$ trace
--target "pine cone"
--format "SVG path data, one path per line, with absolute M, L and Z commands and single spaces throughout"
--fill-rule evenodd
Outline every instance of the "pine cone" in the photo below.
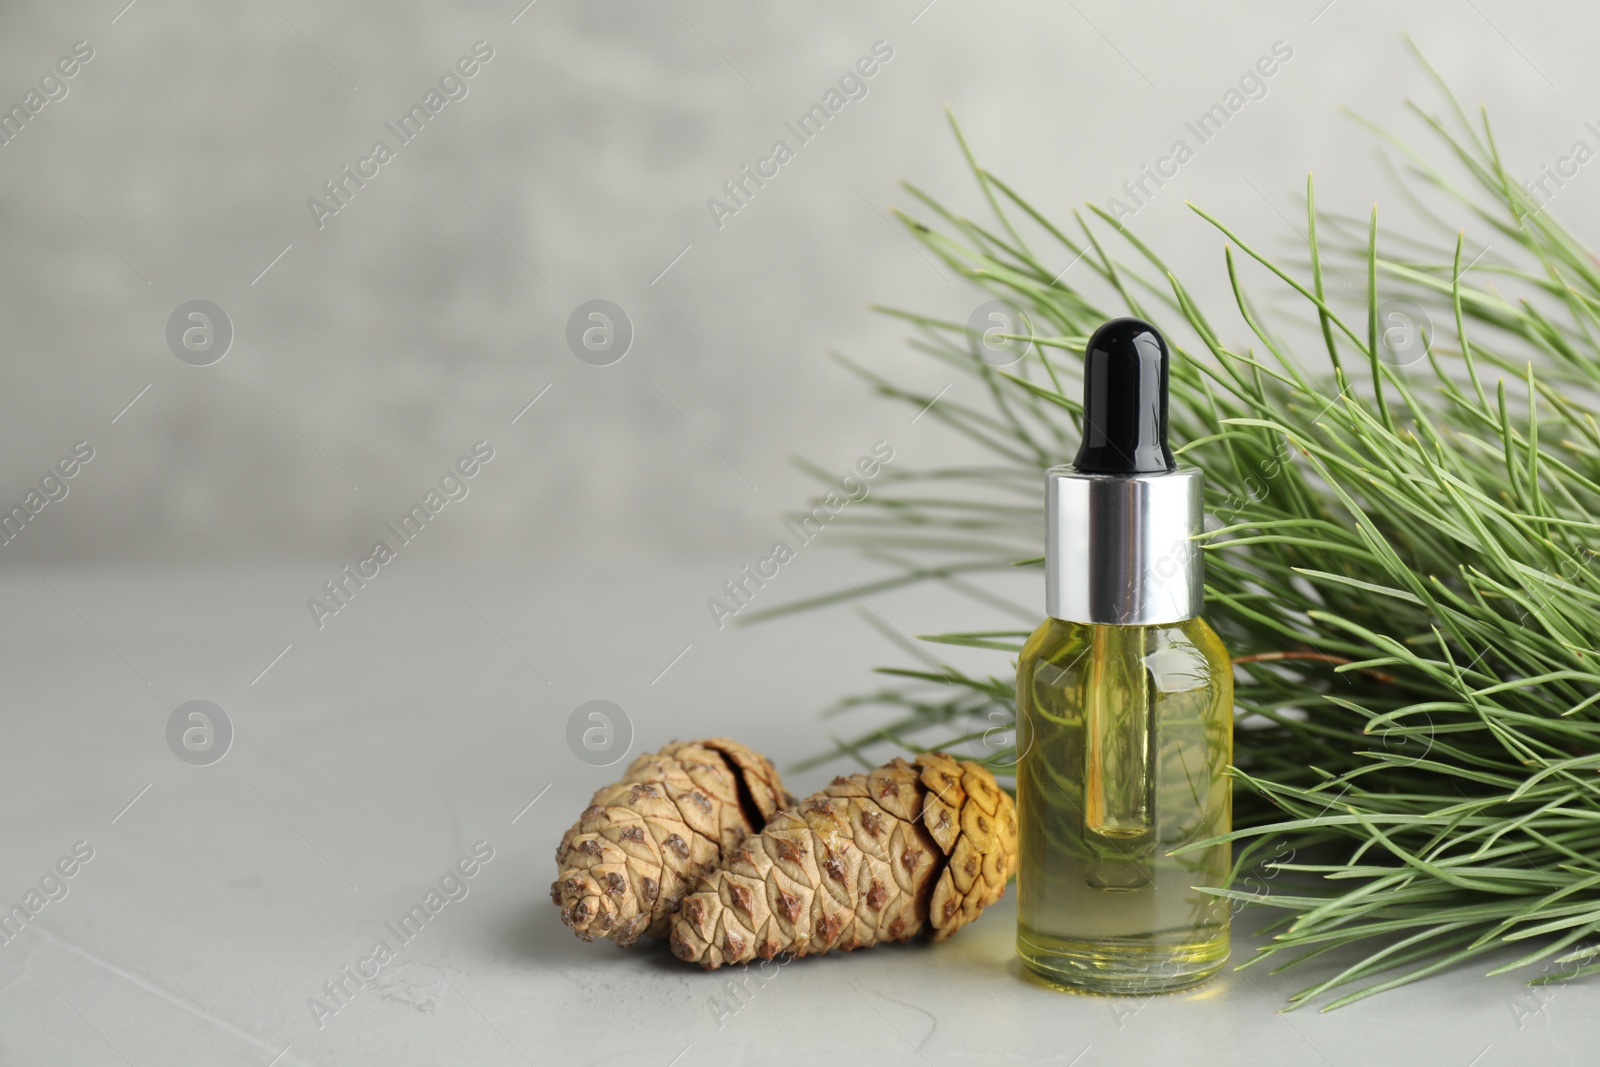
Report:
M 627 947 L 642 933 L 664 938 L 677 903 L 700 876 L 714 869 L 746 836 L 760 831 L 777 809 L 794 804 L 772 764 L 761 755 L 728 739 L 715 739 L 667 744 L 660 752 L 639 755 L 621 780 L 598 791 L 575 825 L 565 833 L 555 855 L 560 874 L 551 887 L 551 898 L 561 909 L 561 918 L 582 939 L 608 938 Z
M 683 901 L 672 924 L 671 945 L 678 958 L 710 968 L 786 953 L 801 956 L 903 940 L 922 934 L 935 941 L 944 939 L 1000 898 L 1018 863 L 1017 826 L 1014 804 L 986 768 L 939 753 L 923 753 L 911 764 L 899 758 L 869 773 L 836 778 L 829 787 L 803 801 L 797 811 L 780 811 L 761 832 L 747 839 Z

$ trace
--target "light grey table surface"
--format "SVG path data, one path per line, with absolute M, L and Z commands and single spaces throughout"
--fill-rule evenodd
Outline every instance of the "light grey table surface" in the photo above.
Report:
M 328 576 L 288 565 L 256 572 L 66 570 L 1 574 L 5 679 L 0 774 L 0 898 L 16 904 L 81 840 L 94 854 L 0 953 L 0 1064 L 548 1064 L 1031 1063 L 1592 1064 L 1600 1033 L 1593 985 L 1531 991 L 1515 975 L 1485 980 L 1475 965 L 1333 1013 L 1277 1013 L 1287 995 L 1326 971 L 1289 975 L 1229 971 L 1198 991 L 1142 1000 L 1060 995 L 1024 981 L 1012 951 L 1012 896 L 946 944 L 898 946 L 786 964 L 768 979 L 686 969 L 657 946 L 623 951 L 574 939 L 548 901 L 554 843 L 594 790 L 621 768 L 591 768 L 567 749 L 566 720 L 583 700 L 610 698 L 629 713 L 635 753 L 673 738 L 731 733 L 791 763 L 827 743 L 817 708 L 873 684 L 867 668 L 903 655 L 843 610 L 716 632 L 703 605 L 725 576 L 713 568 L 569 570 L 506 566 L 443 572 L 420 558 L 388 570 L 318 632 L 303 603 Z M 397 919 L 481 840 L 494 854 L 365 990 L 319 1024 L 307 1002 L 364 957 Z M 190 699 L 214 700 L 235 728 L 228 755 L 209 766 L 186 766 L 167 747 L 170 714 Z M 873 600 L 892 626 L 916 633 L 943 622 L 913 594 Z M 1247 958 L 1259 920 L 1240 918 L 1234 960 Z M 823 784 L 832 768 L 791 777 L 797 792 Z

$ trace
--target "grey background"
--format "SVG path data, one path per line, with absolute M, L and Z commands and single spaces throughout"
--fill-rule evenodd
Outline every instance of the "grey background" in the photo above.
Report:
M 1264 248 L 1286 248 L 1308 169 L 1326 208 L 1406 220 L 1371 141 L 1338 105 L 1409 130 L 1402 100 L 1437 101 L 1399 42 L 1407 28 L 1468 100 L 1490 105 L 1509 166 L 1530 177 L 1587 134 L 1600 81 L 1588 52 L 1600 13 L 1575 3 L 1114 4 L 935 0 L 889 4 L 503 3 L 116 0 L 0 5 L 0 105 L 14 101 L 80 39 L 97 55 L 0 156 L 0 510 L 82 439 L 97 456 L 1 555 L 0 905 L 14 902 L 80 838 L 97 856 L 0 956 L 0 1064 L 593 1063 L 1052 1063 L 1202 1062 L 1585 1063 L 1597 1026 L 1587 986 L 1532 992 L 1517 973 L 1485 981 L 1476 965 L 1330 1015 L 1274 1010 L 1327 969 L 1283 976 L 1231 969 L 1193 993 L 1138 1002 L 1062 996 L 1025 984 L 1015 969 L 1010 896 L 948 946 L 909 946 L 799 963 L 720 1027 L 722 983 L 654 953 L 580 944 L 546 903 L 553 845 L 596 788 L 611 776 L 568 750 L 568 717 L 595 698 L 623 708 L 637 753 L 676 738 L 730 733 L 790 766 L 866 720 L 818 723 L 817 709 L 874 684 L 873 665 L 917 663 L 887 635 L 1018 626 L 1042 601 L 1034 572 L 994 578 L 1012 612 L 920 588 L 764 626 L 713 629 L 704 601 L 767 548 L 812 489 L 791 456 L 840 471 L 885 438 L 903 468 L 969 455 L 936 421 L 873 399 L 826 355 L 837 349 L 930 394 L 947 384 L 868 303 L 908 306 L 963 321 L 983 297 L 943 278 L 883 217 L 903 177 L 974 213 L 980 204 L 941 113 L 952 106 L 981 157 L 1054 217 L 1116 194 L 1280 39 L 1295 57 L 1133 220 L 1215 311 L 1226 296 L 1219 237 L 1183 205 L 1203 203 Z M 322 1030 L 306 1003 L 480 838 L 498 853 L 474 889 Z M 497 456 L 378 580 L 318 630 L 305 606 L 481 438 Z M 719 231 L 704 205 L 881 38 L 896 50 L 869 88 Z M 496 58 L 321 231 L 304 205 L 481 38 Z M 637 337 L 621 363 L 591 367 L 565 348 L 568 315 L 593 298 L 627 308 Z M 190 367 L 167 350 L 167 317 L 195 298 L 227 309 L 236 339 L 220 363 Z M 199 767 L 169 750 L 167 721 L 189 700 L 215 702 L 233 732 L 225 757 Z M 871 571 L 846 553 L 804 549 L 762 604 L 834 589 Z M 1596 220 L 1587 167 L 1553 208 L 1582 232 Z M 1004 671 L 996 655 L 953 648 L 940 657 L 973 671 Z M 1236 928 L 1236 961 L 1263 940 L 1252 913 Z M 841 767 L 785 775 L 804 795 Z
M 512 25 L 521 3 L 370 3 L 114 1 L 6 4 L 0 11 L 0 101 L 12 102 L 80 38 L 97 55 L 0 157 L 4 390 L 0 390 L 0 500 L 10 504 L 75 440 L 90 439 L 98 459 L 0 561 L 304 561 L 336 566 L 353 557 L 475 440 L 488 438 L 505 458 L 474 485 L 471 500 L 428 532 L 429 555 L 495 559 L 742 558 L 766 543 L 774 514 L 802 503 L 811 486 L 788 463 L 795 454 L 841 468 L 902 422 L 826 357 L 834 349 L 936 392 L 939 372 L 902 350 L 900 328 L 866 309 L 874 301 L 966 318 L 978 295 L 941 277 L 884 219 L 904 177 L 975 213 L 980 206 L 941 113 L 952 106 L 982 159 L 1059 219 L 1085 200 L 1103 204 L 1280 39 L 1295 58 L 1133 221 L 1203 295 L 1222 298 L 1221 241 L 1183 202 L 1204 204 L 1268 247 L 1290 234 L 1306 172 L 1316 170 L 1325 205 L 1359 214 L 1381 196 L 1387 221 L 1404 215 L 1367 136 L 1337 110 L 1342 103 L 1407 130 L 1403 99 L 1438 103 L 1398 38 L 1407 28 L 1470 102 L 1490 104 L 1508 160 L 1530 176 L 1583 135 L 1599 79 L 1587 54 L 1600 14 L 1587 4 L 1297 2 L 1208 4 L 968 3 L 722 5 L 539 0 Z M 705 202 L 770 144 L 880 38 L 896 55 L 827 129 L 719 231 Z M 496 58 L 320 232 L 305 204 L 481 38 Z M 562 342 L 568 313 L 597 296 L 628 309 L 638 337 L 622 363 L 599 369 L 575 360 Z M 236 326 L 232 352 L 211 368 L 182 365 L 163 343 L 167 315 L 196 297 L 220 303 Z M 926 422 L 894 440 L 905 463 L 961 452 Z M 1584 173 L 1556 208 L 1580 226 L 1593 211 Z M 547 385 L 550 391 L 513 427 L 509 420 Z

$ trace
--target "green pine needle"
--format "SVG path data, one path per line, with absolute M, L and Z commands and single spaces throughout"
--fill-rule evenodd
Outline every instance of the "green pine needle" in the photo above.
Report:
M 997 228 L 970 221 L 908 186 L 931 220 L 902 215 L 910 234 L 951 270 L 1024 312 L 1026 358 L 1001 370 L 975 356 L 961 322 L 884 308 L 916 329 L 914 347 L 981 385 L 987 407 L 942 400 L 926 412 L 989 453 L 971 466 L 894 473 L 837 523 L 859 549 L 896 570 L 871 592 L 932 580 L 985 598 L 983 574 L 1040 562 L 1043 468 L 1069 459 L 1077 439 L 1079 360 L 1088 333 L 1123 312 L 1154 320 L 1173 344 L 1171 430 L 1184 458 L 1207 472 L 1207 614 L 1235 653 L 1240 728 L 1236 731 L 1237 859 L 1230 885 L 1207 890 L 1243 903 L 1284 909 L 1286 922 L 1260 955 L 1283 968 L 1338 961 L 1290 1002 L 1295 1007 L 1340 990 L 1332 1009 L 1472 959 L 1497 971 L 1532 968 L 1536 984 L 1600 973 L 1600 867 L 1600 430 L 1600 261 L 1505 171 L 1485 118 L 1474 124 L 1443 85 L 1449 118 L 1419 113 L 1461 181 L 1385 132 L 1413 166 L 1409 195 L 1433 197 L 1427 218 L 1461 217 L 1438 238 L 1393 238 L 1370 220 L 1320 213 L 1307 181 L 1306 270 L 1275 262 L 1200 208 L 1193 209 L 1221 234 L 1238 316 L 1260 348 L 1232 348 L 1154 251 L 1094 206 L 1075 239 L 965 153 Z M 910 668 L 882 672 L 909 682 L 844 702 L 834 711 L 888 710 L 887 723 L 825 755 L 875 764 L 874 749 L 976 748 L 1002 776 L 1015 762 L 1012 749 L 984 747 L 1015 720 L 1011 668 L 997 660 L 1000 677 L 969 676 L 920 652 Z M 1302 306 L 1292 323 L 1311 343 L 1289 341 L 1247 296 L 1246 274 Z M 1027 634 L 1019 630 L 937 635 L 923 641 L 1016 654 Z M 922 409 L 933 399 L 846 362 L 877 393 Z M 1060 280 L 1061 266 L 1081 258 L 1107 302 Z M 1366 291 L 1348 300 L 1324 285 L 1341 263 Z M 1431 326 L 1393 318 L 1396 299 L 1424 309 Z M 782 607 L 768 615 L 855 598 L 850 592 Z

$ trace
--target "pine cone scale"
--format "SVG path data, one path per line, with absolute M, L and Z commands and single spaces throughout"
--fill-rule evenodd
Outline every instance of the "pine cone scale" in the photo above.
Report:
M 899 759 L 867 773 L 838 778 L 795 810 L 780 813 L 732 853 L 723 866 L 699 881 L 671 926 L 674 954 L 709 968 L 777 954 L 810 955 L 924 935 L 941 941 L 999 898 L 1016 864 L 1016 823 L 1013 803 L 985 768 L 927 752 L 911 764 Z
M 564 834 L 556 855 L 560 873 L 551 888 L 552 899 L 562 910 L 562 918 L 582 939 L 609 938 L 625 946 L 644 933 L 666 937 L 672 913 L 689 888 L 792 799 L 784 791 L 775 768 L 760 755 L 724 738 L 674 744 L 637 758 L 620 781 L 598 791 L 577 823 Z

